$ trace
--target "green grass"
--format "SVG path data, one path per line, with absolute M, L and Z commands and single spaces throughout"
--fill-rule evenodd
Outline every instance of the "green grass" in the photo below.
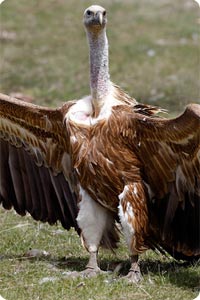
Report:
M 88 256 L 86 252 L 81 246 L 78 236 L 73 230 L 68 233 L 60 227 L 35 222 L 29 216 L 22 218 L 11 212 L 6 212 L 0 209 L 0 294 L 8 300 L 57 299 L 101 300 L 106 299 L 115 300 L 150 299 L 157 300 L 178 299 L 191 300 L 198 294 L 200 271 L 199 265 L 177 264 L 174 260 L 149 251 L 141 256 L 141 264 L 144 280 L 138 285 L 130 285 L 119 278 L 128 271 L 128 252 L 123 239 L 115 255 L 104 251 L 100 252 L 101 267 L 105 270 L 113 270 L 122 262 L 121 274 L 110 274 L 91 279 L 68 279 L 63 272 L 84 269 Z M 122 86 L 130 94 L 140 101 L 158 105 L 170 110 L 173 115 L 179 113 L 188 102 L 200 102 L 199 83 L 200 76 L 199 45 L 199 12 L 193 0 L 166 0 L 104 1 L 100 0 L 97 2 L 107 8 L 109 17 L 108 32 L 110 47 L 110 68 L 112 81 Z M 82 24 L 82 14 L 84 9 L 94 1 L 62 0 L 40 0 L 27 1 L 5 0 L 1 6 L 0 65 L 1 76 L 0 81 L 0 88 L 3 93 L 19 92 L 33 97 L 36 103 L 52 106 L 60 105 L 64 100 L 77 99 L 89 93 L 88 78 L 88 51 L 85 34 Z M 46 257 L 27 258 L 25 255 L 30 248 L 48 251 L 50 255 Z M 53 282 L 41 283 L 44 278 L 53 278 Z
M 120 278 L 127 272 L 129 267 L 128 254 L 124 240 L 121 240 L 120 246 L 115 255 L 107 251 L 100 251 L 100 264 L 103 269 L 113 271 L 121 263 L 121 268 L 119 274 L 111 272 L 106 275 L 101 275 L 96 278 L 88 279 L 79 278 L 73 279 L 67 277 L 66 272 L 77 271 L 83 270 L 86 264 L 88 257 L 87 252 L 81 247 L 79 239 L 77 235 L 73 230 L 66 232 L 60 225 L 56 226 L 51 226 L 33 221 L 29 216 L 21 218 L 12 211 L 5 211 L 0 209 L 0 278 L 0 294 L 8 300 L 57 299 L 83 300 L 88 299 L 98 300 L 109 299 L 144 300 L 148 299 L 161 300 L 173 299 L 178 300 L 191 300 L 198 294 L 200 270 L 200 266 L 194 264 L 178 263 L 172 259 L 149 251 L 141 256 L 141 267 L 143 274 L 143 280 L 139 285 L 129 284 Z M 41 251 L 47 251 L 49 256 L 39 255 L 33 258 L 29 258 L 25 255 L 30 249 L 37 249 Z
M 174 114 L 183 110 L 184 106 L 190 102 L 200 102 L 200 91 L 199 87 L 200 73 L 200 61 L 199 30 L 198 26 L 199 16 L 197 5 L 193 0 L 163 0 L 105 1 L 99 0 L 98 3 L 105 6 L 108 11 L 108 34 L 110 46 L 110 69 L 112 81 L 120 85 L 139 101 L 155 104 L 168 109 Z M 1 38 L 1 80 L 0 89 L 5 93 L 20 92 L 26 95 L 33 96 L 36 102 L 53 106 L 59 105 L 63 100 L 78 99 L 89 93 L 88 74 L 88 49 L 85 34 L 82 23 L 82 15 L 85 8 L 94 1 L 62 0 L 52 0 L 46 1 L 42 0 L 26 1 L 6 0 L 1 6 L 1 31 L 16 35 L 12 39 Z

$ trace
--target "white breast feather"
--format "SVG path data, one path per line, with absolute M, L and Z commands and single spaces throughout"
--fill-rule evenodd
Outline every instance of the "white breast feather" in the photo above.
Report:
M 70 108 L 65 117 L 65 120 L 70 120 L 76 123 L 90 126 L 95 124 L 99 121 L 104 119 L 108 119 L 110 116 L 112 111 L 112 107 L 117 106 L 115 105 L 120 105 L 121 103 L 119 100 L 114 97 L 114 91 L 112 86 L 110 93 L 105 97 L 104 98 L 102 102 L 103 103 L 99 114 L 96 118 L 92 117 L 93 113 L 92 97 L 91 96 L 87 96 L 79 100 Z

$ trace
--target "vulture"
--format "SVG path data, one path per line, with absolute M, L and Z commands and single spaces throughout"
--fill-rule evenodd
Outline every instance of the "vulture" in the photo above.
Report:
M 85 270 L 80 273 L 84 276 L 92 276 L 101 272 L 98 262 L 98 251 L 100 246 L 106 247 L 112 250 L 118 246 L 120 230 L 124 234 L 131 258 L 131 267 L 126 277 L 132 282 L 139 282 L 141 275 L 138 258 L 140 254 L 149 249 L 165 251 L 177 259 L 191 260 L 200 257 L 200 104 L 189 104 L 181 115 L 173 119 L 162 118 L 157 115 L 158 109 L 152 106 L 140 104 L 111 82 L 109 74 L 108 43 L 106 33 L 107 14 L 104 8 L 94 4 L 85 10 L 83 20 L 88 40 L 90 67 L 90 86 L 91 94 L 78 100 L 66 102 L 63 106 L 55 109 L 34 105 L 0 93 L 0 203 L 6 209 L 13 209 L 22 216 L 28 213 L 36 220 L 53 224 L 59 221 L 65 229 L 75 228 L 84 246 L 89 253 L 89 260 Z

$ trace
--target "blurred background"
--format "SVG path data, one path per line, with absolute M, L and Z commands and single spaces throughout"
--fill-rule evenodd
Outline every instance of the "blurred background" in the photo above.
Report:
M 106 7 L 108 14 L 108 22 L 107 31 L 110 48 L 110 65 L 111 81 L 119 85 L 140 102 L 153 104 L 168 109 L 173 116 L 181 112 L 187 103 L 192 102 L 200 103 L 200 41 L 199 37 L 200 11 L 198 4 L 193 0 L 122 0 L 110 0 L 104 1 L 99 0 L 98 4 Z M 79 99 L 85 95 L 89 94 L 89 73 L 87 41 L 82 23 L 83 10 L 95 1 L 77 0 L 34 0 L 30 1 L 24 0 L 5 0 L 0 7 L 1 12 L 0 19 L 1 24 L 0 33 L 0 88 L 1 92 L 18 96 L 34 103 L 56 107 L 66 100 Z

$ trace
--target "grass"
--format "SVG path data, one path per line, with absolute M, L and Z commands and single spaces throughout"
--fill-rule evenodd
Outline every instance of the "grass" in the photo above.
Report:
M 60 226 L 51 226 L 33 221 L 29 216 L 22 218 L 11 212 L 0 210 L 0 294 L 8 300 L 17 299 L 22 300 L 43 299 L 100 300 L 107 299 L 114 300 L 151 299 L 156 300 L 179 299 L 190 300 L 197 296 L 199 287 L 200 268 L 197 264 L 188 265 L 149 251 L 141 256 L 141 264 L 144 280 L 138 285 L 130 285 L 118 278 L 128 271 L 128 253 L 123 239 L 115 255 L 105 251 L 100 251 L 101 267 L 105 270 L 113 270 L 122 263 L 120 274 L 110 274 L 91 279 L 74 279 L 66 278 L 65 271 L 83 270 L 88 257 L 86 251 L 82 248 L 78 237 L 73 230 L 68 233 Z M 99 0 L 98 3 L 106 7 L 109 15 L 108 35 L 110 45 L 111 77 L 114 82 L 120 85 L 139 101 L 158 105 L 170 110 L 172 115 L 179 113 L 188 102 L 200 102 L 199 83 L 200 76 L 199 47 L 199 14 L 196 3 L 191 0 L 163 0 L 107 1 Z M 94 1 L 56 0 L 43 0 L 25 1 L 5 0 L 1 6 L 0 63 L 1 76 L 0 83 L 0 90 L 5 93 L 20 93 L 33 97 L 36 103 L 52 106 L 60 105 L 64 100 L 77 99 L 89 93 L 88 80 L 88 49 L 82 23 L 82 11 Z M 39 255 L 31 259 L 25 256 L 30 248 L 48 251 L 49 256 Z
M 199 30 L 198 26 L 199 18 L 197 4 L 192 0 L 180 0 L 174 1 L 170 0 L 154 1 L 141 0 L 129 1 L 105 1 L 99 0 L 98 3 L 107 7 L 109 20 L 108 27 L 108 34 L 110 46 L 110 67 L 111 77 L 114 82 L 120 85 L 139 101 L 155 104 L 168 109 L 174 114 L 179 113 L 188 102 L 200 102 L 199 82 L 200 78 L 199 43 Z M 54 0 L 45 1 L 41 0 L 28 1 L 24 0 L 16 1 L 10 0 L 4 2 L 1 6 L 1 29 L 4 34 L 4 38 L 1 34 L 1 81 L 0 88 L 4 93 L 19 92 L 33 97 L 37 103 L 55 106 L 66 100 L 80 98 L 84 95 L 89 93 L 88 76 L 88 49 L 85 34 L 82 23 L 82 14 L 84 9 L 94 1 Z M 9 38 L 9 34 L 14 36 Z
M 102 269 L 112 271 L 121 266 L 119 274 L 113 272 L 90 279 L 82 279 L 84 278 L 72 279 L 66 276 L 66 272 L 77 271 L 83 270 L 88 258 L 87 252 L 82 249 L 78 236 L 73 230 L 67 233 L 61 226 L 51 226 L 33 221 L 29 216 L 21 218 L 12 211 L 11 212 L 0 210 L 0 238 L 1 242 L 0 247 L 0 294 L 8 300 L 56 299 L 87 300 L 91 299 L 96 300 L 111 299 L 130 300 L 135 299 L 142 300 L 151 299 L 158 300 L 177 299 L 191 300 L 198 294 L 200 267 L 196 264 L 187 264 L 183 262 L 178 263 L 172 259 L 149 251 L 141 256 L 141 267 L 144 279 L 139 285 L 132 285 L 121 279 L 122 275 L 126 274 L 129 268 L 128 253 L 123 239 L 115 255 L 105 251 L 100 251 L 100 262 Z M 31 258 L 27 256 L 30 248 L 38 251 L 37 255 Z M 45 250 L 49 255 L 47 256 L 40 254 Z

